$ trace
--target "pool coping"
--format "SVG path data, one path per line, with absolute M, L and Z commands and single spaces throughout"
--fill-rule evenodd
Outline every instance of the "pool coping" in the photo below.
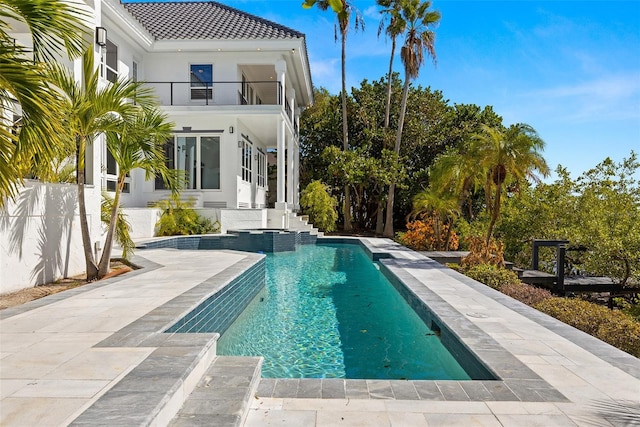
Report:
M 409 400 L 567 402 L 565 397 L 543 380 L 539 380 L 525 373 L 525 378 L 512 377 L 507 380 L 470 381 L 300 379 L 261 379 L 256 396 L 288 398 L 356 399 L 386 399 Z M 97 345 L 105 347 L 157 347 L 157 360 L 150 356 L 120 381 L 127 380 L 128 386 L 141 386 L 148 381 L 149 375 L 165 375 L 166 367 L 157 361 L 166 360 L 166 355 L 180 349 L 178 356 L 186 356 L 174 366 L 182 371 L 176 380 L 183 385 L 189 374 L 198 373 L 194 361 L 211 356 L 211 349 L 215 353 L 216 333 L 205 336 L 190 333 L 180 337 L 163 333 L 167 326 L 236 276 L 255 264 L 263 255 L 244 252 L 246 259 L 201 282 L 193 288 L 177 297 L 181 303 L 172 307 L 165 304 L 118 331 Z M 398 271 L 404 281 L 419 287 L 419 281 L 402 269 L 408 266 L 437 269 L 525 317 L 538 323 L 636 378 L 640 379 L 640 360 L 467 277 L 443 266 L 418 253 L 405 248 L 390 240 L 376 239 L 380 244 L 374 245 L 366 238 L 342 238 L 329 237 L 317 239 L 322 243 L 358 241 L 372 259 L 380 259 L 380 263 Z M 0 311 L 0 319 L 6 318 L 153 270 L 163 266 L 143 257 L 144 251 L 140 251 L 132 259 L 133 263 L 143 268 L 123 275 L 50 296 L 13 308 Z M 110 396 L 108 391 L 96 401 L 94 411 L 90 407 L 73 422 L 77 425 L 103 425 L 105 410 L 121 410 L 122 398 L 130 393 L 129 389 L 118 392 L 116 383 Z M 518 360 L 506 349 L 498 345 L 492 352 L 510 355 L 509 361 Z M 448 303 L 442 299 L 437 305 L 446 313 Z M 465 345 L 474 344 L 469 338 L 462 338 Z M 396 256 L 386 258 L 391 250 Z M 481 338 L 480 342 L 485 345 L 489 342 Z M 169 389 L 155 391 L 166 393 Z

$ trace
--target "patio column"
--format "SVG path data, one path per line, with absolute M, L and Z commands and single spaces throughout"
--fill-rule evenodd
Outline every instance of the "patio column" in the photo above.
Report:
M 278 83 L 279 83 L 277 90 L 278 90 L 278 101 L 280 104 L 283 112 L 285 108 L 285 100 L 286 68 L 286 62 L 283 60 L 278 60 L 275 64 L 275 69 Z
M 294 165 L 293 168 L 293 183 L 294 181 L 293 190 L 293 199 L 294 209 L 300 210 L 299 201 L 300 194 L 299 181 L 299 151 L 300 153 L 299 144 L 299 140 L 296 136 L 295 141 L 296 141 L 294 149 L 293 160 Z
M 286 165 L 285 161 L 286 157 L 285 142 L 285 125 L 284 120 L 282 117 L 278 119 L 277 130 L 277 201 L 276 208 L 281 208 L 286 209 L 285 198 L 285 175 Z
M 293 209 L 294 201 L 294 194 L 295 190 L 294 183 L 294 160 L 293 162 L 294 154 L 294 137 L 290 134 L 288 137 L 288 146 L 286 164 L 287 162 L 287 196 L 286 200 L 288 205 Z

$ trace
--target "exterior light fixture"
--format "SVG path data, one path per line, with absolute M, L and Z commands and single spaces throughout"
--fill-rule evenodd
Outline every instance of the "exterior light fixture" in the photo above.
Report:
M 243 142 L 239 140 L 238 143 L 238 148 L 242 148 L 243 146 Z
M 232 134 L 234 133 L 234 128 L 235 127 L 231 126 L 229 128 L 229 133 Z
M 106 47 L 107 43 L 107 32 L 106 28 L 102 27 L 96 27 L 95 36 L 95 40 L 96 44 L 102 47 Z

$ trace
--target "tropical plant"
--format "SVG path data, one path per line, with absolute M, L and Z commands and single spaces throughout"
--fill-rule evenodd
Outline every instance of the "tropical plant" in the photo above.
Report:
M 212 221 L 208 218 L 200 216 L 193 208 L 194 203 L 193 200 L 183 201 L 178 193 L 174 192 L 168 200 L 161 200 L 155 205 L 162 210 L 162 214 L 156 226 L 157 230 L 156 235 L 161 236 L 184 235 L 194 235 L 216 233 L 220 233 L 220 224 L 218 220 Z
M 545 176 L 549 175 L 549 169 L 541 153 L 544 148 L 545 144 L 532 127 L 526 124 L 515 124 L 504 130 L 494 128 L 484 125 L 481 133 L 476 134 L 472 142 L 471 152 L 485 174 L 485 182 L 484 187 L 487 209 L 491 217 L 486 236 L 486 244 L 488 245 L 493 233 L 496 222 L 499 218 L 503 193 L 506 188 L 506 183 L 511 183 L 517 191 L 518 183 L 527 178 L 539 181 L 534 172 L 538 172 Z
M 103 277 L 108 273 L 109 269 L 114 233 L 118 228 L 118 213 L 120 205 L 120 199 L 125 183 L 126 178 L 133 169 L 139 168 L 145 172 L 147 180 L 157 176 L 162 177 L 166 187 L 176 191 L 178 183 L 173 169 L 169 169 L 165 161 L 164 146 L 165 141 L 171 136 L 173 125 L 167 121 L 167 117 L 156 108 L 150 107 L 138 107 L 122 118 L 117 128 L 109 130 L 106 134 L 107 148 L 118 166 L 118 173 L 113 204 L 101 259 L 98 264 L 98 277 Z
M 513 284 L 519 284 L 520 282 L 518 275 L 514 272 L 493 264 L 475 264 L 477 265 L 469 266 L 463 269 L 464 274 L 486 285 L 500 291 L 503 286 Z
M 317 180 L 310 183 L 303 191 L 300 199 L 300 203 L 304 210 L 309 216 L 310 222 L 323 231 L 330 232 L 335 230 L 336 226 L 337 214 L 336 209 L 337 203 L 336 199 L 329 194 L 328 187 L 320 181 Z
M 122 249 L 122 257 L 127 260 L 135 247 L 135 244 L 130 235 L 131 227 L 127 220 L 125 215 L 121 208 L 117 208 L 117 219 L 115 223 L 115 228 L 114 235 L 115 241 L 119 244 Z M 106 227 L 110 227 L 114 223 L 112 220 L 112 213 L 115 207 L 114 200 L 106 193 L 102 193 L 101 210 L 101 221 Z
M 56 106 L 59 100 L 56 92 L 48 82 L 43 61 L 49 61 L 66 53 L 71 56 L 77 56 L 82 50 L 84 30 L 81 23 L 85 14 L 72 3 L 60 0 L 0 0 L 0 100 L 2 117 L 9 120 L 0 126 L 0 206 L 4 205 L 6 198 L 15 196 L 18 186 L 22 181 L 28 165 L 47 162 L 65 142 L 57 136 L 64 134 L 63 125 L 58 115 L 60 110 Z M 27 26 L 31 34 L 32 47 L 21 46 L 10 35 L 11 21 L 16 21 Z
M 433 216 L 424 215 L 422 219 L 409 222 L 406 226 L 407 232 L 397 232 L 397 238 L 398 242 L 405 246 L 417 251 L 426 251 L 457 250 L 459 242 L 457 234 L 451 229 L 449 224 L 442 224 L 438 227 L 434 226 L 437 221 Z
M 438 242 L 442 239 L 444 243 L 443 247 L 438 246 L 437 250 L 450 250 L 450 242 L 453 231 L 453 222 L 459 216 L 459 211 L 457 201 L 452 193 L 438 193 L 430 187 L 415 195 L 413 203 L 414 208 L 411 217 L 423 217 L 428 216 L 433 219 L 435 236 L 438 236 Z M 457 245 L 453 250 L 457 249 Z
M 417 77 L 421 66 L 424 62 L 424 51 L 435 60 L 435 34 L 431 29 L 440 21 L 440 12 L 430 10 L 431 1 L 407 0 L 403 2 L 400 14 L 406 23 L 405 32 L 405 42 L 401 49 L 401 59 L 404 66 L 405 77 L 394 151 L 399 155 L 406 112 L 410 82 Z M 386 218 L 384 230 L 384 236 L 393 237 L 393 214 L 395 182 L 392 182 L 389 187 L 386 210 Z
M 85 198 L 85 159 L 87 145 L 94 142 L 102 133 L 118 131 L 128 116 L 135 115 L 139 107 L 155 105 L 151 90 L 143 86 L 143 83 L 127 79 L 122 79 L 107 85 L 100 85 L 99 70 L 95 67 L 93 50 L 89 48 L 83 55 L 83 69 L 81 81 L 77 81 L 75 77 L 67 68 L 60 64 L 52 64 L 49 71 L 49 77 L 59 90 L 61 98 L 61 111 L 66 138 L 75 142 L 76 174 L 78 189 L 79 211 L 80 224 L 86 268 L 87 280 L 94 280 L 99 277 L 97 264 L 94 259 L 88 225 Z M 137 105 L 132 104 L 134 99 Z
M 339 29 L 341 44 L 341 73 L 342 89 L 341 93 L 342 107 L 343 150 L 347 151 L 349 147 L 348 115 L 347 104 L 346 75 L 346 42 L 352 14 L 354 17 L 354 26 L 356 30 L 361 28 L 364 29 L 364 20 L 355 7 L 346 0 L 305 0 L 303 4 L 303 8 L 309 8 L 316 4 L 321 10 L 325 11 L 331 8 L 336 14 L 337 21 L 335 29 L 335 39 L 337 42 Z M 345 185 L 344 219 L 344 223 L 343 227 L 345 231 L 352 231 L 351 214 L 351 207 L 350 188 Z

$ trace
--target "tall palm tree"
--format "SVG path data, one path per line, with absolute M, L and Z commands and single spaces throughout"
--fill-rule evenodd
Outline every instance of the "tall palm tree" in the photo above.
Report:
M 167 121 L 167 117 L 155 108 L 146 108 L 138 107 L 135 112 L 124 117 L 115 129 L 110 130 L 106 133 L 107 147 L 118 166 L 118 173 L 115 192 L 111 209 L 109 223 L 105 239 L 104 248 L 98 267 L 98 277 L 103 277 L 108 273 L 114 236 L 117 227 L 120 199 L 125 183 L 126 178 L 133 169 L 139 168 L 145 171 L 147 180 L 159 174 L 163 177 L 169 188 L 176 189 L 175 183 L 172 179 L 171 171 L 167 166 L 165 161 L 164 144 L 171 135 L 174 126 Z
M 380 12 L 383 16 L 378 29 L 378 37 L 384 31 L 389 38 L 390 36 L 392 44 L 390 56 L 387 86 L 387 91 L 385 112 L 384 125 L 385 130 L 389 127 L 390 119 L 390 106 L 391 102 L 393 65 L 395 54 L 397 38 L 405 31 L 406 26 L 406 22 L 403 18 L 401 12 L 403 0 L 376 0 L 377 4 L 383 8 Z
M 0 128 L 0 207 L 4 205 L 6 198 L 14 196 L 25 172 L 25 165 L 33 164 L 35 156 L 45 162 L 60 144 L 56 136 L 64 133 L 57 115 L 59 110 L 55 106 L 58 98 L 56 93 L 47 82 L 42 61 L 48 61 L 65 53 L 73 57 L 82 51 L 83 36 L 86 32 L 81 23 L 86 14 L 67 2 L 60 0 L 0 0 L 0 115 L 6 120 Z M 31 34 L 32 47 L 24 47 L 16 43 L 9 33 L 11 29 L 25 26 Z M 21 115 L 19 123 L 12 122 L 14 115 Z
M 533 128 L 526 124 L 515 124 L 504 130 L 483 125 L 482 131 L 474 136 L 471 145 L 475 160 L 485 172 L 485 191 L 487 199 L 487 209 L 490 214 L 490 223 L 487 231 L 486 245 L 489 245 L 495 225 L 500 214 L 501 200 L 507 182 L 517 182 L 526 178 L 540 180 L 534 172 L 538 172 L 544 176 L 548 176 L 549 170 L 547 163 L 541 154 L 545 146 L 544 142 Z
M 60 91 L 62 98 L 62 112 L 65 119 L 63 124 L 67 136 L 75 142 L 76 150 L 76 175 L 78 188 L 79 216 L 88 281 L 98 279 L 98 268 L 93 255 L 87 219 L 85 196 L 85 158 L 87 145 L 93 143 L 100 134 L 107 132 L 118 131 L 122 120 L 135 113 L 138 108 L 132 103 L 133 99 L 139 107 L 151 106 L 155 104 L 151 91 L 140 83 L 126 78 L 104 86 L 100 84 L 99 70 L 95 67 L 93 49 L 89 48 L 83 56 L 83 70 L 80 83 L 78 82 L 69 70 L 60 64 L 52 64 L 49 73 L 50 79 Z
M 346 72 L 346 42 L 352 14 L 354 17 L 354 26 L 356 30 L 361 28 L 364 29 L 364 20 L 355 7 L 345 0 L 306 0 L 303 4 L 303 8 L 309 8 L 316 4 L 321 10 L 325 11 L 331 8 L 336 14 L 337 19 L 335 39 L 337 41 L 339 29 L 341 44 L 341 77 L 342 89 L 341 93 L 342 109 L 343 150 L 347 151 L 349 147 L 348 116 L 347 107 Z M 344 190 L 345 196 L 343 210 L 344 222 L 343 229 L 346 231 L 352 231 L 350 187 L 346 184 Z
M 400 14 L 406 23 L 405 32 L 405 42 L 401 49 L 401 59 L 404 67 L 405 77 L 399 118 L 394 151 L 399 155 L 403 128 L 406 112 L 408 93 L 411 80 L 417 78 L 421 66 L 424 62 L 425 51 L 435 62 L 436 57 L 435 48 L 435 34 L 432 29 L 440 21 L 440 12 L 430 10 L 431 1 L 407 0 L 402 3 Z M 393 237 L 393 213 L 395 182 L 391 182 L 388 192 L 384 233 L 385 237 Z

